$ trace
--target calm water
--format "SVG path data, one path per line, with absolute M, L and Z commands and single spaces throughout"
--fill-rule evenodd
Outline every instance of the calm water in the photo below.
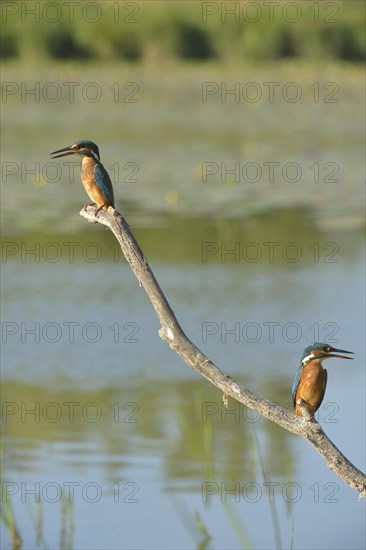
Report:
M 55 183 L 30 175 L 21 183 L 21 174 L 3 177 L 2 321 L 3 481 L 11 495 L 12 511 L 25 548 L 264 548 L 289 547 L 294 530 L 294 548 L 364 548 L 364 505 L 353 490 L 336 477 L 309 445 L 231 401 L 225 412 L 221 394 L 197 375 L 157 336 L 159 325 L 147 297 L 118 251 L 111 234 L 100 227 L 86 225 L 77 212 L 86 200 L 77 178 L 70 186 L 64 177 Z M 362 228 L 362 141 L 358 102 L 362 95 L 357 70 L 328 67 L 321 78 L 342 84 L 339 104 L 278 102 L 270 104 L 201 103 L 201 80 L 233 79 L 235 74 L 208 67 L 203 77 L 196 67 L 177 70 L 176 80 L 135 69 L 121 69 L 121 80 L 138 81 L 143 92 L 137 106 L 110 102 L 55 105 L 12 99 L 6 104 L 5 120 L 8 124 L 4 162 L 48 162 L 47 153 L 83 136 L 98 141 L 108 170 L 123 149 L 124 158 L 139 165 L 139 184 L 115 185 L 118 201 L 187 335 L 221 368 L 259 394 L 289 407 L 292 380 L 305 344 L 321 339 L 355 352 L 355 362 L 329 361 L 328 390 L 318 418 L 331 439 L 358 468 L 365 468 L 364 243 Z M 230 180 L 202 183 L 202 162 L 265 162 L 277 160 L 281 163 L 298 162 L 305 174 L 295 186 L 283 181 L 249 183 Z M 305 89 L 321 75 L 316 69 L 279 68 L 277 73 L 243 71 L 243 80 L 297 79 Z M 340 181 L 315 183 L 309 165 L 337 162 Z M 72 66 L 42 74 L 42 80 L 71 80 L 76 69 Z M 7 79 L 21 79 L 19 71 L 9 66 Z M 2 547 L 12 547 L 8 531 L 3 529 Z M 113 76 L 104 72 L 103 90 Z M 92 77 L 87 67 L 81 77 L 88 82 Z M 91 135 L 90 119 L 97 128 Z M 30 70 L 23 78 L 34 80 Z

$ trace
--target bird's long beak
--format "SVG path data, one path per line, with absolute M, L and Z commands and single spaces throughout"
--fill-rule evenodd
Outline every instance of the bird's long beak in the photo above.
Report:
M 75 152 L 72 148 L 71 150 L 71 146 L 69 146 L 55 151 L 49 154 L 54 155 L 56 155 L 52 157 L 53 159 L 62 157 L 70 155 L 76 154 L 76 150 Z M 63 153 L 61 154 L 56 154 L 58 153 Z
M 331 353 L 327 356 L 330 357 L 335 357 L 349 359 L 353 359 L 353 357 L 350 357 L 342 355 L 338 355 L 338 353 L 342 353 L 349 354 L 353 354 L 355 353 L 350 351 L 339 349 L 333 348 Z M 333 353 L 336 352 L 338 352 L 337 353 Z

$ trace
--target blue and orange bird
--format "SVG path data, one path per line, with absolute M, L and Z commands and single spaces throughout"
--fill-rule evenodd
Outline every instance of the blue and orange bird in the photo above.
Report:
M 92 205 L 96 205 L 98 209 L 97 211 L 102 210 L 107 211 L 109 206 L 114 207 L 114 196 L 112 184 L 109 175 L 100 161 L 100 155 L 98 146 L 94 142 L 87 140 L 82 140 L 76 142 L 69 146 L 55 151 L 51 153 L 53 159 L 75 154 L 82 157 L 81 172 L 81 179 L 84 187 L 88 195 L 92 201 Z
M 322 402 L 325 394 L 327 383 L 327 370 L 323 368 L 322 363 L 325 359 L 335 357 L 347 359 L 354 359 L 338 353 L 353 354 L 353 352 L 334 348 L 330 345 L 325 343 L 315 342 L 306 347 L 303 353 L 300 366 L 296 373 L 292 389 L 292 395 L 293 405 L 297 416 L 303 416 L 298 403 L 304 404 L 312 419 Z

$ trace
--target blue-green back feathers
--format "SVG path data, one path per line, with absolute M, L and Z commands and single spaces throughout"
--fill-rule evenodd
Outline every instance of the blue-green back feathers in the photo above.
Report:
M 97 184 L 101 190 L 103 194 L 109 205 L 114 206 L 114 194 L 112 184 L 109 176 L 103 165 L 100 162 L 95 165 L 94 172 L 94 177 Z

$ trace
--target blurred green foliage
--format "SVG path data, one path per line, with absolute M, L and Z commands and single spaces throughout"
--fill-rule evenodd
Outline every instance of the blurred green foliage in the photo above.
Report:
M 48 57 L 58 59 L 82 58 L 99 59 L 120 59 L 131 61 L 147 58 L 172 58 L 202 60 L 213 58 L 261 61 L 286 57 L 302 57 L 315 58 L 322 56 L 354 61 L 359 61 L 365 58 L 365 3 L 355 0 L 337 0 L 333 2 L 311 2 L 304 0 L 293 2 L 249 2 L 146 1 L 128 2 L 77 2 L 71 10 L 70 3 L 42 2 L 2 2 L 1 57 L 6 58 L 24 57 L 29 58 Z

